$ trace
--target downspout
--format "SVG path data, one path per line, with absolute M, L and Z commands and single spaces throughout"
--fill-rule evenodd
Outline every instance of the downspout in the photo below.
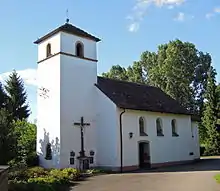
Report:
M 122 121 L 122 116 L 125 112 L 125 109 L 123 109 L 123 110 L 120 114 L 119 122 L 121 123 L 119 123 L 120 129 L 120 171 L 122 174 L 123 170 L 123 136 Z

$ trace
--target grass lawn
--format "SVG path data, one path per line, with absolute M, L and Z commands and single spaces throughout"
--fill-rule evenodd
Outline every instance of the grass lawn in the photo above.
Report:
M 219 184 L 220 182 L 220 174 L 217 174 L 215 177 L 216 180 Z

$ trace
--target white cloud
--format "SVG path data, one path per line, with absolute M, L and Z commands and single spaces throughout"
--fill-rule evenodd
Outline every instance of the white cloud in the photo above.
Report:
M 136 3 L 134 7 L 133 6 L 133 11 L 131 15 L 128 17 L 127 17 L 130 21 L 129 27 L 128 28 L 130 32 L 134 32 L 138 31 L 141 22 L 146 14 L 147 10 L 149 6 L 154 5 L 158 7 L 168 6 L 168 9 L 172 9 L 176 6 L 180 5 L 186 1 L 184 0 L 136 0 Z
M 129 25 L 129 31 L 132 32 L 137 32 L 139 28 L 140 24 L 137 22 L 135 22 Z
M 194 19 L 195 17 L 196 16 L 192 15 L 191 14 L 190 19 Z
M 187 20 L 191 20 L 195 18 L 195 16 L 193 15 L 186 15 L 185 13 L 181 12 L 179 12 L 176 16 L 175 18 L 174 16 L 174 20 L 179 22 L 183 22 Z
M 35 69 L 27 68 L 29 69 L 20 70 L 16 71 L 24 81 L 25 84 L 28 85 L 33 86 L 37 86 L 37 70 Z M 11 73 L 12 72 L 8 72 L 0 74 L 0 81 L 2 81 L 6 80 Z
M 215 15 L 212 13 L 208 13 L 204 16 L 208 19 L 209 19 Z
M 220 13 L 220 7 L 216 7 L 215 9 L 214 7 L 214 12 L 216 13 Z
M 170 5 L 166 8 L 171 9 L 175 8 L 174 7 L 173 5 Z
M 185 19 L 185 14 L 182 12 L 178 13 L 178 15 L 173 19 L 180 22 L 183 22 Z
M 211 19 L 210 18 L 215 16 L 215 15 L 220 13 L 220 7 L 215 7 L 212 12 L 206 14 L 205 16 L 207 19 Z

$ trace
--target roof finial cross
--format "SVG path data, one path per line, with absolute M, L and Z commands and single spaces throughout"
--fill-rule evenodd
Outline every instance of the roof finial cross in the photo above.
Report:
M 69 21 L 69 13 L 67 8 L 66 13 L 66 22 L 68 25 Z

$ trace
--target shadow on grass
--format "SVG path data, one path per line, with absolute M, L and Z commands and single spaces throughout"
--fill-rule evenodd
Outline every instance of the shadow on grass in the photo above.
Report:
M 220 184 L 220 174 L 216 174 L 218 175 L 214 175 L 216 176 L 214 177 L 216 181 L 216 182 Z

